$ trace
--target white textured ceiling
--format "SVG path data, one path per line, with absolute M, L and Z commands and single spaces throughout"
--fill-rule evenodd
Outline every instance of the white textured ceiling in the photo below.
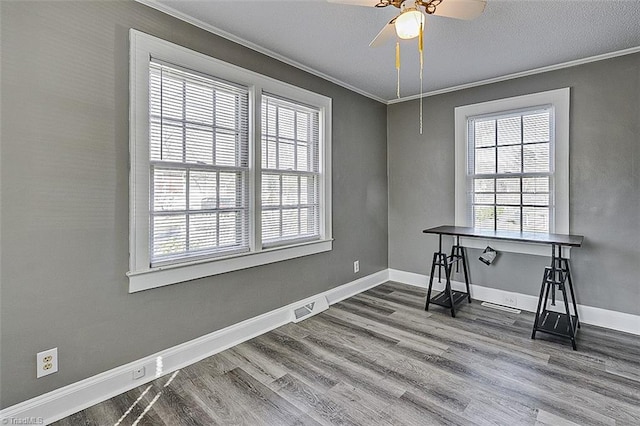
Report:
M 488 0 L 484 13 L 472 22 L 433 16 L 426 17 L 424 92 L 431 92 L 640 46 L 640 0 Z M 138 0 L 147 4 L 154 3 L 161 9 L 175 12 L 221 30 L 262 50 L 273 52 L 276 56 L 298 64 L 378 99 L 389 101 L 396 98 L 396 74 L 393 42 L 378 48 L 369 48 L 368 44 L 383 26 L 398 13 L 398 9 L 391 7 L 381 9 L 342 5 L 319 0 L 278 1 L 274 0 L 253 1 L 235 0 Z M 416 40 L 402 42 L 401 97 L 410 97 L 419 93 L 419 65 Z

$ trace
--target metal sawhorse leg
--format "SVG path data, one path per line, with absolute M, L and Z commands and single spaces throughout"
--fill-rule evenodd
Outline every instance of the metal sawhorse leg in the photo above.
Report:
M 569 261 L 567 258 L 562 257 L 562 246 L 554 244 L 552 246 L 552 261 L 550 266 L 546 267 L 543 276 L 538 305 L 537 309 L 531 338 L 535 340 L 536 332 L 543 332 L 563 337 L 570 338 L 573 350 L 577 350 L 576 337 L 577 330 L 580 326 Z M 565 313 L 548 310 L 549 293 L 551 292 L 551 306 L 555 306 L 556 296 L 556 286 L 562 294 Z M 571 297 L 571 303 L 573 306 L 573 314 L 571 313 L 569 303 L 569 294 Z M 567 294 L 567 286 L 570 290 Z
M 451 249 L 451 253 L 448 257 L 442 250 L 442 234 L 439 234 L 439 250 L 433 256 L 425 307 L 427 311 L 430 303 L 445 307 L 450 309 L 451 316 L 455 318 L 455 307 L 467 297 L 469 304 L 471 302 L 468 267 L 465 250 L 459 243 L 459 236 L 456 236 L 456 241 Z M 461 262 L 466 286 L 466 292 L 452 290 L 451 285 L 451 275 L 454 263 L 458 268 Z M 431 298 L 431 293 L 436 267 L 438 267 L 440 281 L 440 272 L 443 267 L 445 271 L 445 289 Z

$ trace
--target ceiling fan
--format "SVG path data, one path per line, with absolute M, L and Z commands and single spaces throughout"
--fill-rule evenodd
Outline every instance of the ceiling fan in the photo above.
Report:
M 397 34 L 396 45 L 397 95 L 400 99 L 400 44 L 398 39 L 412 39 L 418 37 L 418 48 L 420 60 L 420 71 L 419 124 L 420 134 L 423 134 L 423 105 L 422 101 L 423 87 L 423 71 L 424 67 L 423 50 L 423 37 L 426 15 L 433 15 L 465 20 L 471 20 L 477 17 L 484 11 L 486 0 L 327 0 L 328 2 L 359 6 L 365 6 L 381 8 L 392 6 L 400 9 L 400 14 L 389 21 L 372 41 L 369 47 L 378 47 Z
M 395 34 L 402 39 L 410 39 L 418 37 L 425 23 L 425 15 L 433 15 L 465 20 L 471 20 L 477 17 L 484 11 L 486 0 L 327 0 L 328 2 L 359 6 L 365 6 L 381 8 L 393 6 L 401 10 L 400 14 L 389 21 L 372 41 L 369 46 L 374 47 L 382 45 Z

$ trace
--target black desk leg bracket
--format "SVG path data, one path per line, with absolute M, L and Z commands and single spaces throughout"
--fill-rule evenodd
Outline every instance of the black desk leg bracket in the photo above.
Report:
M 471 302 L 468 267 L 465 250 L 459 243 L 459 237 L 456 237 L 456 243 L 452 246 L 450 255 L 448 257 L 442 250 L 442 235 L 439 235 L 439 251 L 434 253 L 432 262 L 426 299 L 425 310 L 428 310 L 430 303 L 445 307 L 450 309 L 452 317 L 455 317 L 455 307 L 466 298 L 470 304 Z M 463 269 L 466 287 L 466 292 L 452 290 L 451 285 L 451 274 L 455 263 L 458 269 L 460 262 Z M 431 294 L 436 266 L 439 271 L 444 267 L 445 276 L 445 289 L 431 298 Z
M 570 266 L 568 259 L 562 257 L 561 246 L 553 244 L 552 247 L 552 261 L 550 266 L 546 267 L 543 276 L 538 305 L 537 309 L 531 338 L 535 340 L 536 332 L 543 332 L 571 339 L 573 350 L 577 350 L 576 340 L 575 336 L 580 326 L 574 292 Z M 555 306 L 556 296 L 555 298 L 556 285 L 562 295 L 565 313 L 548 310 L 549 294 L 551 291 L 551 305 Z M 571 312 L 569 304 L 569 294 L 573 308 L 573 315 Z M 568 295 L 567 286 L 570 290 Z

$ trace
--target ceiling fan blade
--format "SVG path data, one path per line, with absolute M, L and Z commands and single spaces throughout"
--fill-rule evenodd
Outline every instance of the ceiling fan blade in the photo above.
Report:
M 394 24 L 396 17 L 389 22 L 389 23 L 385 25 L 382 29 L 371 42 L 369 45 L 371 47 L 378 47 L 382 45 L 395 36 L 396 33 Z
M 333 3 L 337 3 L 356 6 L 361 6 L 374 7 L 381 1 L 377 0 L 325 0 L 328 2 Z
M 465 20 L 471 20 L 477 18 L 484 11 L 486 4 L 486 0 L 443 0 L 436 8 L 435 12 L 433 15 Z

